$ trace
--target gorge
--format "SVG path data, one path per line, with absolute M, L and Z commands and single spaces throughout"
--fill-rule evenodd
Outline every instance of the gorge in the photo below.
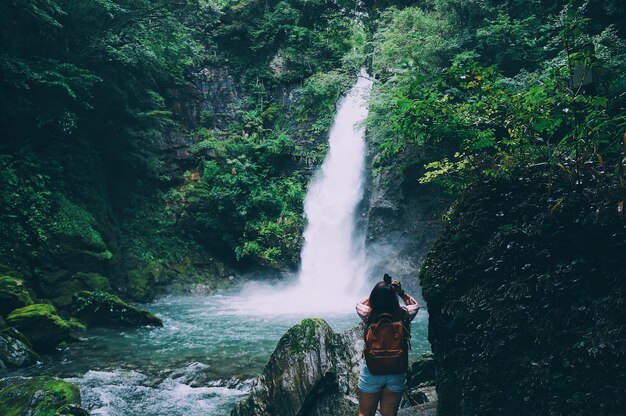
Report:
M 626 151 L 626 4 L 612 0 L 420 0 L 416 1 L 214 0 L 37 0 L 0 2 L 0 414 L 135 414 L 353 414 L 358 343 L 352 306 L 384 272 L 392 274 L 425 306 L 413 324 L 413 364 L 402 409 L 436 396 L 438 415 L 620 415 L 624 402 L 626 334 L 624 275 Z M 367 90 L 368 110 L 350 91 L 356 84 Z M 357 122 L 356 141 L 332 141 L 350 136 Z M 335 157 L 343 143 L 356 146 Z

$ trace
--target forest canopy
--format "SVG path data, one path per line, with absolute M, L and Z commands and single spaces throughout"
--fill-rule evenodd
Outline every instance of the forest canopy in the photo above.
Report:
M 375 174 L 388 171 L 417 187 L 419 182 L 435 183 L 454 193 L 488 177 L 507 175 L 530 166 L 564 170 L 575 178 L 583 165 L 595 164 L 618 181 L 624 181 L 626 62 L 626 7 L 622 1 L 542 0 L 523 1 L 447 0 L 351 2 L 318 0 L 222 1 L 14 0 L 0 3 L 0 174 L 0 232 L 8 237 L 0 243 L 2 261 L 23 266 L 45 252 L 58 229 L 79 229 L 63 211 L 69 206 L 91 225 L 87 233 L 100 236 L 103 252 L 147 262 L 177 262 L 194 252 L 207 251 L 236 264 L 295 267 L 301 242 L 302 202 L 308 178 L 325 153 L 324 137 L 332 122 L 336 104 L 363 65 L 376 80 L 368 125 Z M 212 103 L 221 107 L 219 114 L 201 108 L 207 85 L 201 74 L 224 74 L 232 100 Z M 174 139 L 186 143 L 186 156 L 176 167 L 162 148 Z

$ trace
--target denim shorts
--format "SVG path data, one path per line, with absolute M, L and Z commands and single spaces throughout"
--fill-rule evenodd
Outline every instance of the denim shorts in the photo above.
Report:
M 396 393 L 402 393 L 406 385 L 406 373 L 385 375 L 375 375 L 371 374 L 364 360 L 361 361 L 361 370 L 359 376 L 358 387 L 361 392 L 366 393 L 378 393 L 384 388 Z

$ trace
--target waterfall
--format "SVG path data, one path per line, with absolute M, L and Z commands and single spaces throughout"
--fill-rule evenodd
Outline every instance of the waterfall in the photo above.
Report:
M 359 295 L 362 295 L 367 278 L 367 265 L 364 246 L 364 235 L 356 230 L 357 208 L 363 197 L 366 147 L 362 123 L 368 115 L 367 104 L 372 84 L 371 80 L 363 68 L 356 83 L 340 102 L 334 122 L 329 134 L 329 150 L 322 165 L 310 183 L 304 203 L 307 224 L 304 234 L 304 243 L 301 255 L 301 268 L 295 285 L 281 289 L 274 288 L 270 290 L 255 287 L 248 290 L 255 309 L 268 313 L 321 313 L 351 311 Z
M 363 236 L 355 231 L 356 209 L 363 197 L 366 146 L 364 138 L 364 129 L 361 125 L 368 113 L 367 102 L 372 82 L 363 69 L 361 76 L 339 105 L 335 120 L 329 135 L 329 149 L 323 164 L 311 182 L 304 202 L 307 225 L 304 235 L 304 244 L 301 256 L 301 268 L 298 279 L 304 291 L 329 299 L 329 290 L 340 296 L 358 293 L 366 277 L 367 270 Z

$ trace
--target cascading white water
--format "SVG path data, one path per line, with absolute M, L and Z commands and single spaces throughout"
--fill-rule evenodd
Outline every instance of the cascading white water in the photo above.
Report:
M 365 279 L 367 271 L 363 238 L 355 232 L 355 210 L 363 198 L 365 150 L 364 129 L 361 125 L 368 113 L 367 102 L 372 83 L 363 69 L 357 82 L 339 105 L 335 121 L 329 136 L 329 150 L 321 168 L 310 185 L 305 200 L 305 212 L 308 224 L 304 234 L 304 244 L 301 256 L 301 270 L 299 276 L 299 283 L 306 292 L 331 300 L 330 289 L 338 296 L 358 293 Z
M 304 244 L 301 255 L 301 268 L 295 285 L 284 289 L 255 287 L 247 291 L 255 310 L 267 313 L 322 313 L 352 310 L 358 296 L 362 294 L 367 277 L 367 264 L 364 247 L 364 236 L 356 231 L 356 210 L 363 197 L 366 146 L 362 123 L 368 115 L 367 103 L 373 82 L 363 69 L 357 82 L 339 104 L 335 120 L 329 135 L 329 150 L 321 167 L 310 184 L 304 203 L 307 225 L 304 234 Z

